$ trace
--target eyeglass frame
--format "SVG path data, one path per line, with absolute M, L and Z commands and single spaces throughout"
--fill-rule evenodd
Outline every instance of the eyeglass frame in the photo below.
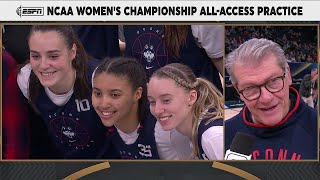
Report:
M 251 101 L 255 100 L 260 98 L 261 94 L 261 87 L 264 86 L 267 91 L 271 93 L 276 93 L 281 91 L 284 87 L 284 80 L 286 75 L 286 71 L 284 69 L 284 72 L 282 76 L 279 76 L 268 80 L 264 83 L 259 85 L 255 85 L 247 87 L 242 90 L 240 90 L 237 88 L 236 88 L 239 94 L 242 94 L 242 95 L 246 100 Z M 279 77 L 282 81 L 282 88 L 280 90 L 273 92 L 272 92 L 268 89 L 266 85 L 272 80 L 279 79 Z M 246 91 L 244 90 L 248 89 L 254 87 L 258 87 L 259 89 L 259 96 L 257 98 L 251 99 L 250 100 L 246 98 L 243 94 L 243 91 Z

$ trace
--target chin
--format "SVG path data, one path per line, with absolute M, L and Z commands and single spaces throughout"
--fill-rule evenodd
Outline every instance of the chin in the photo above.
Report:
M 162 130 L 167 131 L 173 130 L 175 128 L 170 126 L 165 126 L 161 125 L 162 129 Z
M 105 127 L 111 127 L 115 124 L 114 123 L 112 120 L 105 120 L 101 119 L 102 122 Z
M 274 126 L 278 124 L 281 120 L 280 121 L 278 120 L 265 119 L 267 120 L 263 121 L 263 124 L 269 126 Z
M 55 85 L 55 83 L 46 81 L 42 81 L 40 80 L 41 85 L 45 87 L 49 88 Z

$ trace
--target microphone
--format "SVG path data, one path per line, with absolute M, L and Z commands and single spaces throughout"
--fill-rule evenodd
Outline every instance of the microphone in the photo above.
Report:
M 237 132 L 235 136 L 232 141 L 231 146 L 230 144 L 230 149 L 226 151 L 225 158 L 225 160 L 251 160 L 252 155 L 251 154 L 253 150 L 253 146 L 255 139 L 255 137 L 251 135 L 241 132 Z

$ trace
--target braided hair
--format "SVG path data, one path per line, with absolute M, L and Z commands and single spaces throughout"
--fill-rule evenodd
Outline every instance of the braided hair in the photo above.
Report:
M 198 126 L 198 122 L 204 119 L 209 123 L 214 120 L 218 119 L 223 118 L 223 97 L 219 90 L 209 81 L 203 78 L 197 78 L 189 67 L 185 65 L 178 63 L 173 63 L 165 66 L 155 71 L 151 77 L 163 78 L 167 78 L 171 79 L 175 81 L 177 86 L 182 88 L 186 91 L 195 90 L 197 93 L 197 99 L 195 103 L 192 108 L 193 115 L 192 120 L 192 140 L 193 147 L 192 157 L 199 155 L 199 151 L 197 139 L 198 134 L 197 130 Z M 214 111 L 210 110 L 214 109 Z

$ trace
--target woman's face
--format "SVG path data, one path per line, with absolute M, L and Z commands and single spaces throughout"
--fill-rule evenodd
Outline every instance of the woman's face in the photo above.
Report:
M 110 127 L 114 125 L 118 127 L 125 126 L 128 121 L 133 120 L 138 117 L 138 108 L 139 100 L 142 94 L 142 88 L 138 88 L 137 90 L 133 90 L 130 84 L 126 78 L 113 75 L 114 74 L 100 73 L 95 76 L 93 80 L 92 103 L 95 110 L 101 119 L 103 124 L 107 127 Z
M 187 92 L 184 88 L 177 86 L 175 81 L 171 79 L 152 77 L 148 85 L 148 97 L 150 105 L 150 111 L 156 118 L 162 126 L 163 130 L 167 131 L 184 126 L 183 123 L 192 116 L 191 110 L 193 105 L 195 101 L 194 92 Z
M 43 32 L 37 31 L 32 33 L 29 39 L 30 59 L 30 63 L 33 70 L 35 74 L 38 78 L 43 86 L 48 88 L 54 92 L 66 86 L 66 82 L 69 82 L 67 78 L 73 78 L 74 74 L 72 65 L 72 61 L 76 55 L 76 44 L 70 49 L 66 46 L 65 42 L 62 36 L 55 31 L 51 31 Z

